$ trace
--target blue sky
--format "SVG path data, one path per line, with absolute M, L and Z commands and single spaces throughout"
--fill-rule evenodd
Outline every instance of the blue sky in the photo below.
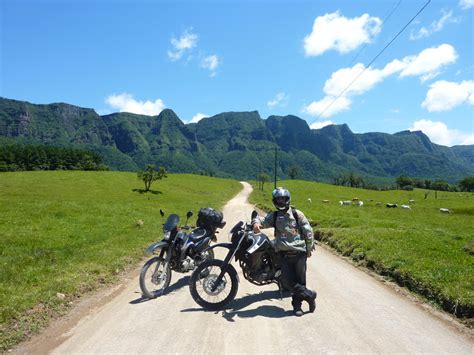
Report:
M 432 1 L 410 26 L 367 68 L 368 64 L 423 6 L 427 0 L 355 1 L 180 1 L 42 0 L 2 0 L 0 11 L 0 96 L 40 104 L 63 102 L 94 109 L 100 114 L 122 111 L 156 115 L 164 108 L 172 108 L 185 123 L 222 112 L 259 110 L 261 117 L 292 114 L 304 118 L 314 129 L 330 123 L 347 123 L 355 133 L 374 131 L 392 133 L 407 129 L 422 130 L 435 142 L 443 145 L 474 144 L 474 0 Z

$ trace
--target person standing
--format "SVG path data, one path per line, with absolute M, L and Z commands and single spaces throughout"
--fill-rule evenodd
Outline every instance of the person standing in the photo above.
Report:
M 275 247 L 281 258 L 281 262 L 282 282 L 284 287 L 292 293 L 292 301 L 293 311 L 296 316 L 303 316 L 302 301 L 306 301 L 309 306 L 309 312 L 314 312 L 316 305 L 315 301 L 317 293 L 311 290 L 306 287 L 306 280 L 307 258 L 311 257 L 314 245 L 314 236 L 312 228 L 302 212 L 290 206 L 291 197 L 290 192 L 286 189 L 280 187 L 272 191 L 272 200 L 275 207 L 276 211 L 268 213 L 263 220 L 257 216 L 252 222 L 252 226 L 254 233 L 260 233 L 260 229 L 274 227 L 276 242 Z

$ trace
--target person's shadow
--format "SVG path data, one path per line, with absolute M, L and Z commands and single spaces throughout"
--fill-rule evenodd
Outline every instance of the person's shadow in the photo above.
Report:
M 173 284 L 166 288 L 165 292 L 159 297 L 163 297 L 179 289 L 188 285 L 189 285 L 189 282 L 190 276 L 186 276 L 181 278 Z M 141 295 L 140 297 L 136 299 L 129 302 L 129 304 L 138 304 L 149 301 L 154 300 L 148 298 Z
M 271 318 L 281 318 L 293 315 L 293 312 L 274 305 L 261 305 L 251 309 L 245 309 L 249 306 L 262 301 L 270 299 L 275 299 L 280 298 L 280 292 L 276 289 L 271 291 L 265 291 L 255 294 L 248 294 L 231 302 L 228 308 L 224 309 L 222 314 L 223 318 L 230 322 L 234 322 L 236 316 L 242 318 L 251 318 L 261 316 Z M 188 312 L 205 311 L 204 309 L 200 308 L 183 309 L 181 312 Z M 283 298 L 289 297 L 289 293 L 283 292 Z

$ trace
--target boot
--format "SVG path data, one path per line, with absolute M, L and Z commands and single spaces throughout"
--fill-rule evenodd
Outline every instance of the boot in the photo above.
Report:
M 309 308 L 309 312 L 312 313 L 315 311 L 316 307 L 315 298 L 316 300 L 317 294 L 315 291 L 308 290 L 308 297 L 304 300 L 308 302 Z
M 298 317 L 302 316 L 303 314 L 303 312 L 301 306 L 301 302 L 302 301 L 293 299 L 292 301 L 293 311 L 294 315 Z
M 316 300 L 317 293 L 306 288 L 306 287 L 302 285 L 299 285 L 295 286 L 295 291 L 300 292 L 298 293 L 301 298 L 302 299 L 308 303 L 309 307 L 309 312 L 312 313 L 315 311 L 316 307 L 315 298 Z
M 295 316 L 300 317 L 303 315 L 303 311 L 302 311 L 301 307 L 298 309 L 294 309 L 293 312 Z

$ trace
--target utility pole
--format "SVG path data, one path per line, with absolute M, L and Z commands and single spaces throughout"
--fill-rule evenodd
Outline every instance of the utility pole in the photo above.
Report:
M 277 187 L 277 147 L 275 147 L 275 154 L 274 171 L 274 189 L 278 188 Z

